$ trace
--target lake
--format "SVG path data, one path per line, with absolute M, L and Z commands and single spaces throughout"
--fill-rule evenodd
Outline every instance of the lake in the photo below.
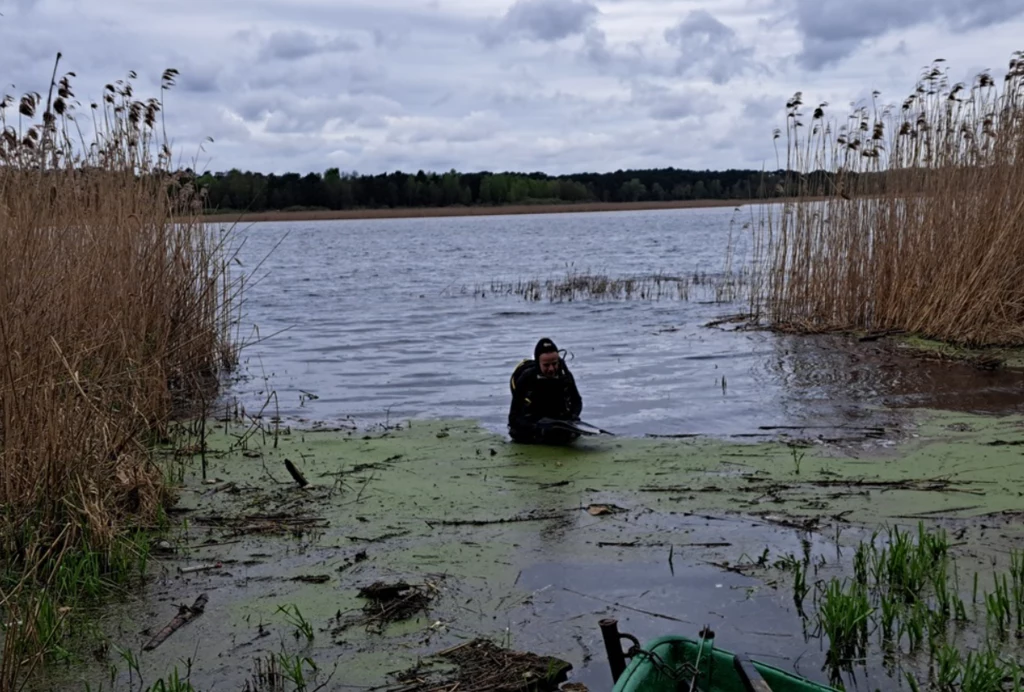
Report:
M 658 299 L 581 298 L 570 301 L 526 300 L 519 294 L 492 290 L 493 284 L 565 278 L 570 270 L 619 278 L 664 275 L 721 278 L 731 242 L 736 268 L 749 259 L 751 207 L 597 213 L 263 223 L 237 227 L 238 256 L 248 277 L 239 336 L 260 341 L 242 351 L 246 378 L 225 391 L 228 400 L 239 400 L 250 414 L 264 406 L 271 391 L 278 395 L 264 412 L 295 423 L 367 425 L 410 418 L 471 418 L 493 431 L 505 431 L 511 371 L 544 335 L 566 350 L 584 401 L 583 419 L 623 435 L 760 435 L 768 428 L 864 425 L 880 404 L 987 410 L 1018 406 L 1021 379 L 944 365 L 878 358 L 869 346 L 850 346 L 849 340 L 778 336 L 769 332 L 705 327 L 709 322 L 749 310 L 745 299 L 720 303 L 707 283 L 690 287 L 687 301 L 671 293 Z

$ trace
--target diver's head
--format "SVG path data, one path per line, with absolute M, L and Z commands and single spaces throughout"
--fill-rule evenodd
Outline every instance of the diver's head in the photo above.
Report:
M 547 338 L 542 338 L 537 343 L 534 350 L 534 358 L 538 366 L 541 375 L 545 377 L 554 377 L 558 375 L 561 363 L 561 359 L 557 347 L 551 339 Z

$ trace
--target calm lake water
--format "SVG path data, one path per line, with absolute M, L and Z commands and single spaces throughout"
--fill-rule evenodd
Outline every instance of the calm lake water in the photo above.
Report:
M 868 348 L 842 348 L 840 341 L 776 336 L 766 332 L 707 328 L 707 322 L 747 310 L 746 302 L 717 303 L 709 286 L 691 286 L 688 301 L 671 294 L 661 299 L 530 301 L 514 293 L 492 291 L 492 283 L 564 278 L 570 270 L 624 278 L 655 274 L 721 276 L 731 240 L 735 267 L 749 259 L 750 232 L 742 227 L 752 214 L 749 207 L 625 212 L 414 219 L 264 223 L 236 227 L 241 270 L 249 274 L 241 331 L 243 338 L 263 340 L 242 352 L 247 378 L 226 393 L 252 413 L 261 408 L 272 390 L 284 420 L 338 424 L 350 419 L 360 426 L 410 418 L 471 418 L 504 433 L 509 399 L 508 377 L 519 359 L 530 357 L 536 339 L 546 335 L 566 350 L 584 400 L 583 419 L 624 435 L 699 433 L 720 436 L 763 434 L 764 426 L 864 425 L 867 412 L 881 404 L 943 406 L 974 410 L 1019 406 L 1021 379 L 963 368 L 873 359 Z

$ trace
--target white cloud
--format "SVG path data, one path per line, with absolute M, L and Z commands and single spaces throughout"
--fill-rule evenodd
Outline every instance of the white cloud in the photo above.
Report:
M 6 3 L 0 18 L 7 39 L 0 44 L 7 93 L 45 92 L 56 52 L 63 52 L 62 69 L 75 71 L 74 89 L 83 104 L 101 97 L 104 85 L 136 70 L 138 97 L 159 95 L 159 76 L 168 66 L 180 69 L 176 88 L 166 94 L 168 130 L 177 153 L 190 160 L 208 135 L 201 164 L 214 170 L 321 171 L 332 166 L 369 173 L 400 169 L 598 171 L 638 166 L 712 168 L 775 166 L 772 129 L 784 125 L 784 102 L 799 89 L 807 103 L 831 102 L 833 113 L 879 89 L 885 102 L 900 102 L 912 89 L 922 67 L 943 56 L 955 81 L 988 67 L 999 77 L 1024 32 L 1024 3 L 1014 0 L 966 3 L 961 0 L 867 0 L 859 5 L 837 0 L 351 0 L 180 0 L 174 3 L 66 0 L 18 0 Z

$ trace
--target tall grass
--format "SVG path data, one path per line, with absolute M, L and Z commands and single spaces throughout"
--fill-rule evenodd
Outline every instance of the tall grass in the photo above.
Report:
M 777 193 L 796 196 L 796 201 L 761 206 L 753 221 L 755 278 L 750 298 L 754 316 L 777 327 L 800 331 L 903 330 L 941 340 L 969 345 L 1024 344 L 1024 283 L 1019 279 L 1024 268 L 1024 52 L 1014 53 L 1005 79 L 998 85 L 989 73 L 979 74 L 972 84 L 951 83 L 938 61 L 924 71 L 914 91 L 900 105 L 879 107 L 879 94 L 838 122 L 826 116 L 827 102 L 806 113 L 801 92 L 788 101 L 785 133 L 776 130 L 775 139 L 784 139 L 786 180 Z M 809 201 L 824 194 L 824 201 Z
M 82 600 L 128 578 L 145 561 L 145 542 L 133 539 L 134 530 L 155 526 L 170 496 L 161 469 L 150 459 L 149 445 L 163 436 L 170 420 L 193 402 L 210 400 L 220 371 L 237 360 L 227 333 L 232 295 L 221 241 L 202 221 L 202 202 L 185 173 L 174 170 L 162 118 L 164 92 L 173 86 L 176 70 L 164 72 L 159 97 L 140 100 L 134 96 L 134 75 L 104 87 L 102 100 L 84 107 L 74 97 L 71 72 L 58 79 L 59 54 L 48 90 L 4 99 L 0 115 L 0 438 L 0 634 L 3 638 L 0 689 L 14 689 L 59 643 L 61 619 Z

